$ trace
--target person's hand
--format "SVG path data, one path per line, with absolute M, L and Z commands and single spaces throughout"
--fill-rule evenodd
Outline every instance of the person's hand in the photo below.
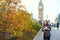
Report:
M 47 29 L 46 26 L 43 30 Z
M 48 29 L 46 26 L 44 29 Z
M 46 27 L 45 29 L 47 30 L 51 30 L 50 29 Z
M 44 28 L 47 29 L 47 27 Z
M 42 30 L 50 30 L 50 29 L 46 27 Z

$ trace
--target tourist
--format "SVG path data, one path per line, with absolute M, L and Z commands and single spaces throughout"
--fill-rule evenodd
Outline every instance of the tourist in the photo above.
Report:
M 44 40 L 50 40 L 50 35 L 51 35 L 50 31 L 51 29 L 49 25 L 47 20 L 46 19 L 43 23 L 42 29 L 43 35 Z
M 57 30 L 59 30 L 59 23 L 57 23 Z

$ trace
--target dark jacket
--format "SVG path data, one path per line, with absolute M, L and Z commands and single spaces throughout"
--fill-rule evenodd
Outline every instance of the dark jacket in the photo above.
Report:
M 57 27 L 59 27 L 59 23 L 57 23 Z
M 50 36 L 50 33 L 51 29 L 50 25 L 47 26 L 42 26 L 42 31 L 44 32 L 44 36 L 46 37 Z M 44 31 L 43 29 L 46 27 L 50 30 L 45 29 Z

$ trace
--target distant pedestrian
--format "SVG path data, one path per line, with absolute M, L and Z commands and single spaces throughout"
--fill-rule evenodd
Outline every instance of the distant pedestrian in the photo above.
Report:
M 43 35 L 44 40 L 50 40 L 50 34 L 51 36 L 50 29 L 51 31 L 50 25 L 49 25 L 47 20 L 46 19 L 43 23 L 42 29 Z
M 59 30 L 59 23 L 57 23 L 57 30 Z
M 42 26 L 42 21 L 40 20 L 39 21 L 39 22 Z

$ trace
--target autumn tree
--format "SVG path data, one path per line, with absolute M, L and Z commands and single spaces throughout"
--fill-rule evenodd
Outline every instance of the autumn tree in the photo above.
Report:
M 33 28 L 35 24 L 33 26 L 32 24 L 36 22 L 36 21 L 33 22 L 31 18 L 31 16 L 27 10 L 24 9 L 26 8 L 22 5 L 18 6 L 18 8 L 16 8 L 17 4 L 14 3 L 16 2 L 12 2 L 16 5 L 11 6 L 10 3 L 11 5 L 12 0 L 7 1 L 9 0 L 5 1 L 6 2 L 2 1 L 3 3 L 4 4 L 0 5 L 0 31 L 10 32 L 12 34 L 7 34 L 10 35 L 12 37 L 17 37 L 18 39 L 25 40 L 32 40 L 34 37 L 37 31 L 36 32 L 36 27 L 34 30 Z M 37 24 L 39 22 L 35 23 Z M 8 2 L 8 6 L 7 4 Z M 39 25 L 40 24 L 38 24 L 38 25 Z M 37 25 L 36 26 L 37 28 Z

